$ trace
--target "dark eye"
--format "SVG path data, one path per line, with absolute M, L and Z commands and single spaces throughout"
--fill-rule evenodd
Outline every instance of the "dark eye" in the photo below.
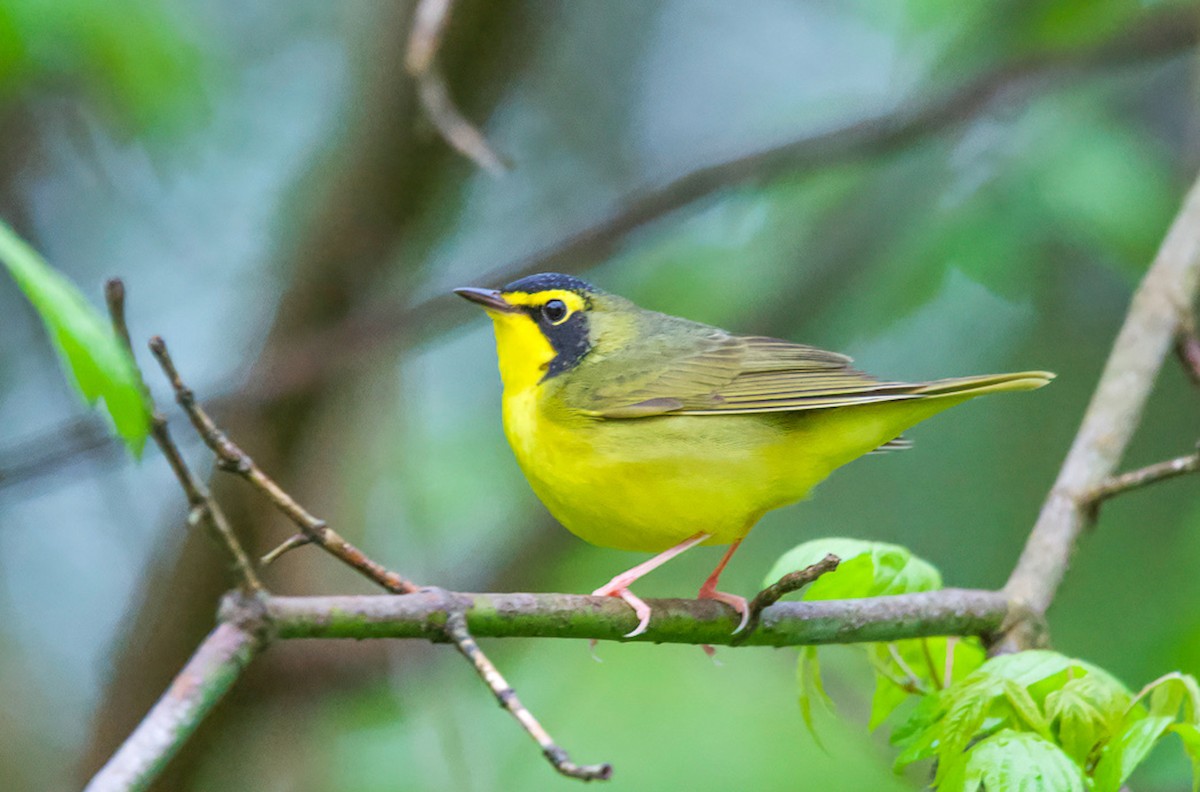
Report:
M 542 314 L 551 324 L 557 324 L 561 322 L 567 317 L 568 310 L 563 301 L 556 299 L 551 299 L 542 308 Z

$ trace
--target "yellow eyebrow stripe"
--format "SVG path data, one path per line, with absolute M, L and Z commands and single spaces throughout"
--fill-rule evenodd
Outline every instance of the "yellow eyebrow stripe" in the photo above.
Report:
M 502 292 L 503 297 L 510 305 L 525 307 L 539 307 L 554 299 L 562 300 L 571 313 L 587 308 L 583 298 L 571 291 L 565 290 L 545 290 L 531 293 L 521 292 Z

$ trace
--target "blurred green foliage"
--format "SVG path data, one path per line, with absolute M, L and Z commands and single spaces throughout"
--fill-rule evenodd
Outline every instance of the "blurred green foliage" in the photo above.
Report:
M 123 340 L 116 335 L 110 322 L 94 308 L 71 282 L 53 269 L 6 225 L 0 221 L 0 260 L 42 319 L 69 377 L 81 396 L 91 405 L 102 399 L 117 434 L 135 455 L 140 456 L 149 432 L 152 408 L 135 363 Z
M 198 44 L 189 38 L 178 18 L 184 6 L 148 0 L 3 0 L 0 4 L 0 99 L 17 100 L 20 95 L 33 96 L 61 87 L 80 91 L 106 113 L 108 120 L 147 135 L 182 130 L 197 123 L 205 106 L 201 78 L 205 62 Z
M 22 233 L 79 284 L 120 268 L 139 296 L 130 311 L 210 374 L 205 393 L 262 398 L 241 380 L 263 344 L 276 352 L 323 332 L 342 309 L 354 318 L 460 285 L 494 285 L 492 273 L 594 227 L 640 195 L 695 169 L 911 106 L 992 70 L 1063 62 L 1194 3 L 1069 0 L 731 3 L 689 0 L 506 4 L 483 32 L 470 30 L 471 3 L 449 33 L 452 91 L 517 168 L 501 181 L 482 175 L 439 148 L 411 104 L 385 105 L 378 97 L 404 95 L 406 78 L 382 57 L 410 7 L 306 0 L 283 4 L 0 0 L 0 118 L 27 130 L 32 146 L 0 158 L 0 206 L 18 208 Z M 898 144 L 728 185 L 602 245 L 605 253 L 565 265 L 647 306 L 744 331 L 774 334 L 853 354 L 862 368 L 887 377 L 918 378 L 1039 367 L 1061 374 L 1043 391 L 966 407 L 914 431 L 914 450 L 864 459 L 831 477 L 807 502 L 767 515 L 725 576 L 728 589 L 750 594 L 778 558 L 814 534 L 908 547 L 955 586 L 1000 586 L 1009 572 L 1088 398 L 1135 281 L 1149 262 L 1196 162 L 1194 64 L 1177 49 L 1111 63 L 1077 64 L 1003 90 L 960 122 L 929 124 Z M 305 423 L 286 427 L 286 479 L 305 502 L 380 559 L 419 580 L 451 587 L 586 591 L 644 557 L 583 546 L 551 522 L 523 482 L 499 429 L 499 392 L 489 327 L 465 307 L 440 326 L 466 326 L 431 339 L 406 325 L 399 344 L 354 324 L 326 359 L 380 352 L 366 368 L 339 370 L 336 386 L 296 395 L 284 405 L 315 404 Z M 796 704 L 793 653 L 722 649 L 719 667 L 689 647 L 603 646 L 599 665 L 574 643 L 493 642 L 486 647 L 552 733 L 580 761 L 613 761 L 615 789 L 918 789 L 928 782 L 926 768 L 892 773 L 893 749 L 863 726 L 918 717 L 890 649 L 821 649 L 821 680 L 839 711 L 811 713 L 826 750 L 816 747 Z M 134 656 L 149 634 L 120 620 L 156 596 L 179 551 L 179 521 L 160 518 L 179 498 L 149 464 L 135 472 L 106 461 L 0 492 L 0 677 L 15 715 L 0 722 L 0 775 L 29 790 L 79 786 L 71 768 L 110 713 L 102 692 L 124 647 Z M 450 652 L 418 646 L 284 646 L 269 652 L 178 768 L 169 788 L 410 789 L 568 789 Z M 1193 482 L 1179 481 L 1105 505 L 1097 530 L 1082 546 L 1050 618 L 1056 648 L 1131 681 L 1200 670 L 1200 623 L 1195 615 L 1200 513 Z M 68 400 L 45 398 L 61 379 L 26 308 L 0 289 L 0 421 L 20 440 L 75 413 Z M 995 781 L 979 758 L 997 748 L 1024 750 L 1024 767 L 1080 757 L 1104 710 L 1070 680 L 1035 701 L 1049 723 L 1049 742 L 1004 696 L 1008 729 L 990 732 L 959 765 L 963 780 Z M 1186 452 L 1200 432 L 1194 394 L 1179 371 L 1166 370 L 1128 461 L 1130 467 Z M 973 642 L 935 639 L 893 647 L 929 690 L 950 651 L 957 683 L 983 661 Z M 323 559 L 287 558 L 268 583 L 290 593 L 361 591 L 361 583 Z M 346 209 L 362 190 L 380 215 L 406 204 L 384 262 L 358 260 L 366 221 Z M 642 596 L 690 595 L 716 559 L 699 549 L 644 580 Z M 1139 792 L 1187 789 L 1189 770 L 1171 739 L 1130 780 Z M 417 151 L 422 178 L 376 184 L 367 151 Z M 393 112 L 395 141 L 375 150 L 356 126 Z M 281 184 L 251 193 L 258 214 L 229 199 L 230 185 Z M 192 153 L 143 166 L 144 148 Z M 1195 744 L 1180 708 L 1166 729 Z M 328 103 L 300 101 L 315 85 L 329 88 Z M 157 693 L 172 667 L 143 674 Z M 213 559 L 187 558 L 189 574 Z M 267 336 L 276 318 L 290 330 Z

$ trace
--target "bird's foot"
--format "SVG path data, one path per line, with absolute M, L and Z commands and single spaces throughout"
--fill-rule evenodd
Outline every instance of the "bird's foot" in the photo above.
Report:
M 697 596 L 698 599 L 713 599 L 724 603 L 732 607 L 742 617 L 738 626 L 734 631 L 734 635 L 745 628 L 749 620 L 749 609 L 748 602 L 743 596 L 718 591 L 706 583 L 700 590 Z
M 628 604 L 639 618 L 639 622 L 636 628 L 623 636 L 629 638 L 640 635 L 646 631 L 651 617 L 651 609 L 647 604 L 628 589 L 626 581 L 622 580 L 623 576 L 619 576 L 593 592 L 593 596 L 606 596 L 620 598 Z

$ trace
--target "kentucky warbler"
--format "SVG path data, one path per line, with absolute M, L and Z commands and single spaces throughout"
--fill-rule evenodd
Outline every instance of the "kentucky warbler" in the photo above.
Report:
M 1054 374 L 1038 371 L 944 379 L 923 383 L 885 382 L 850 367 L 849 357 L 776 338 L 734 335 L 715 327 L 651 311 L 565 274 L 540 274 L 520 279 L 499 290 L 460 288 L 455 293 L 484 307 L 493 321 L 503 390 L 503 421 L 506 435 L 532 488 L 554 517 L 580 538 L 600 546 L 661 553 L 613 579 L 594 594 L 621 597 L 641 619 L 630 637 L 646 630 L 651 609 L 627 588 L 637 579 L 697 543 L 731 545 L 697 596 L 726 602 L 747 619 L 746 599 L 716 590 L 719 575 L 742 540 L 765 512 L 799 500 L 836 468 L 876 449 L 902 446 L 901 432 L 945 409 L 984 393 L 1035 389 L 1046 384 Z

